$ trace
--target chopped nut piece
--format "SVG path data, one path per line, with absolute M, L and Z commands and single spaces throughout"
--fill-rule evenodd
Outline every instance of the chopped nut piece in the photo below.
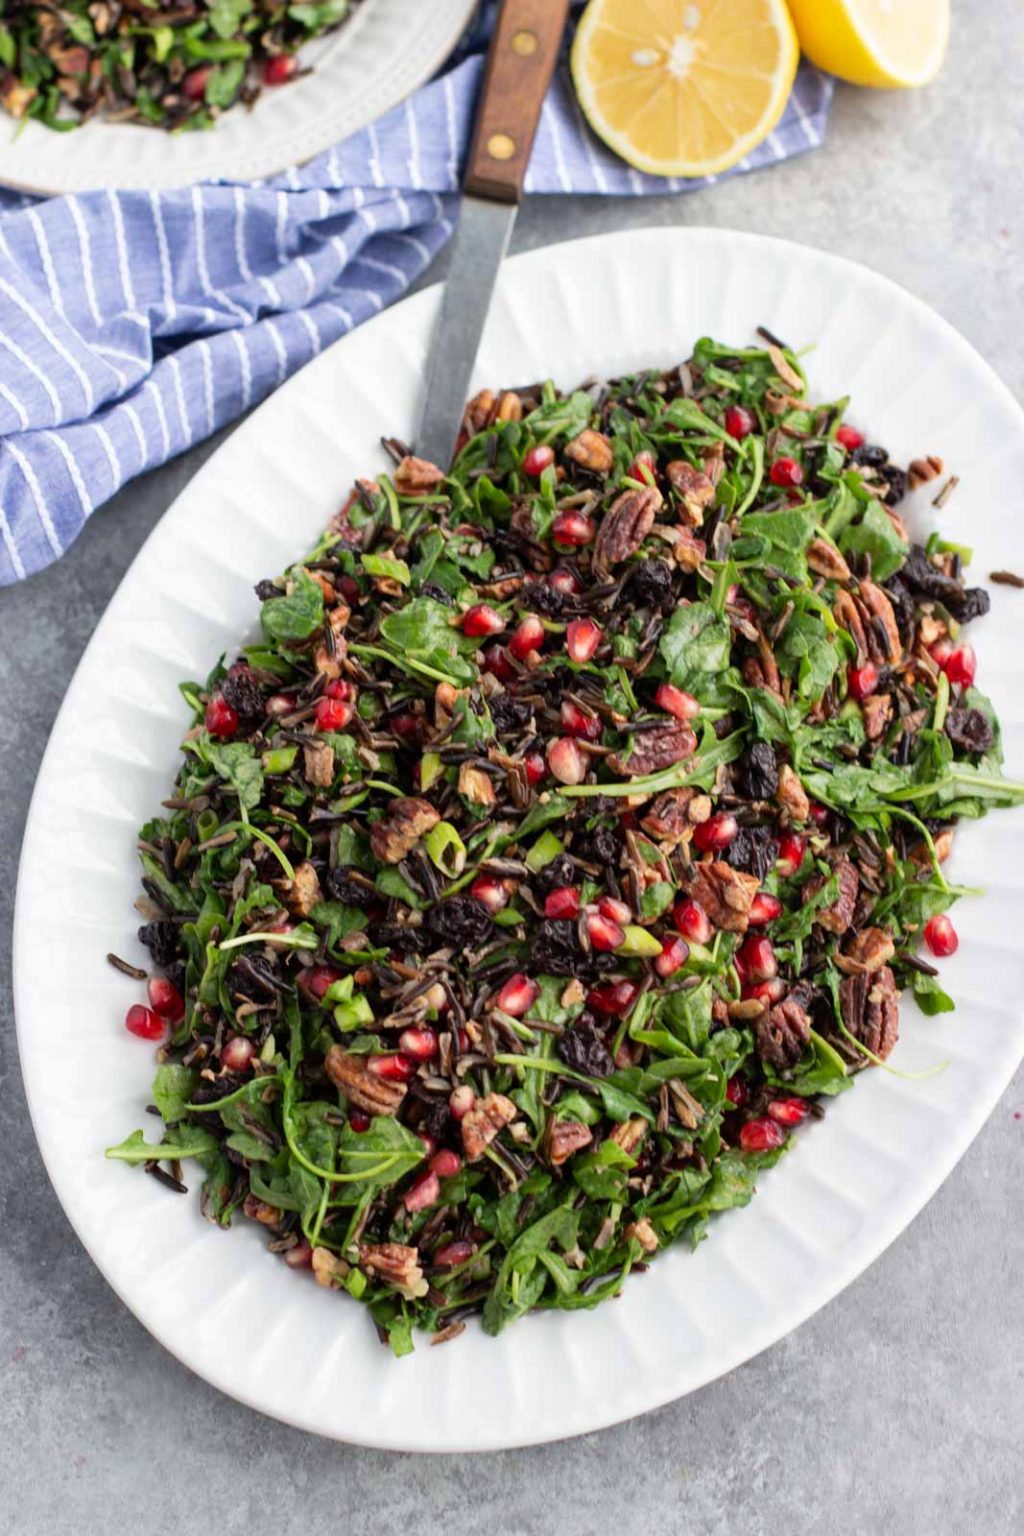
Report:
M 517 1115 L 516 1105 L 502 1094 L 492 1092 L 478 1102 L 462 1121 L 461 1126 L 464 1151 L 468 1162 L 478 1161 L 486 1149 L 495 1139 L 504 1127 L 514 1121 Z
M 810 802 L 798 776 L 790 765 L 784 764 L 780 770 L 776 801 L 790 821 L 799 822 L 806 821 L 810 813 Z
M 899 1018 L 899 995 L 891 969 L 885 966 L 876 972 L 852 976 L 840 984 L 840 1000 L 843 1023 L 852 1035 L 874 1055 L 885 1061 L 897 1042 Z
M 867 740 L 872 741 L 878 740 L 883 736 L 892 717 L 893 709 L 891 695 L 882 693 L 871 695 L 862 701 L 861 706 Z
M 332 637 L 331 643 L 321 642 L 314 647 L 313 655 L 314 665 L 317 672 L 332 681 L 341 677 L 341 662 L 347 654 L 347 641 L 343 633 L 350 617 L 350 609 L 345 603 L 338 603 L 327 611 L 326 623 Z
M 396 467 L 393 476 L 393 483 L 398 494 L 404 496 L 429 493 L 442 483 L 445 477 L 443 470 L 431 462 L 412 455 L 406 455 Z
M 466 762 L 460 766 L 457 786 L 459 794 L 472 804 L 489 807 L 496 803 L 496 795 L 492 779 L 486 772 Z
M 577 463 L 587 470 L 603 476 L 611 471 L 614 461 L 611 440 L 601 432 L 586 428 L 565 447 L 565 456 Z
M 329 1048 L 324 1061 L 324 1067 L 331 1081 L 351 1104 L 373 1116 L 391 1116 L 396 1114 L 406 1095 L 406 1084 L 388 1080 L 369 1070 L 369 1057 L 349 1052 L 338 1043 Z
M 939 456 L 929 455 L 925 458 L 912 460 L 908 467 L 907 477 L 909 490 L 914 491 L 920 486 L 932 480 L 943 473 L 944 467 L 943 460 Z
M 902 651 L 898 627 L 890 599 L 884 590 L 869 580 L 860 580 L 858 592 L 858 600 L 868 619 L 866 628 L 867 646 L 869 653 L 873 650 L 876 657 L 894 663 L 899 661 Z M 885 646 L 881 642 L 879 628 L 885 637 Z
M 279 1208 L 267 1203 L 250 1193 L 245 1198 L 243 1204 L 243 1211 L 244 1215 L 267 1227 L 277 1227 L 283 1219 L 283 1213 Z
M 323 1247 L 315 1247 L 312 1251 L 312 1270 L 317 1283 L 326 1288 L 340 1288 L 351 1269 L 350 1265 L 330 1250 Z
M 392 1287 L 407 1299 L 414 1300 L 426 1295 L 429 1287 L 420 1267 L 417 1250 L 409 1246 L 391 1242 L 379 1244 L 359 1244 L 359 1266 L 368 1276 L 375 1278 Z
M 895 946 L 892 935 L 886 930 L 878 927 L 868 927 L 851 940 L 844 952 L 836 955 L 835 960 L 837 967 L 847 975 L 866 974 L 880 969 L 892 959 L 895 953 Z
M 634 1117 L 616 1125 L 609 1135 L 608 1139 L 618 1145 L 622 1151 L 634 1157 L 643 1142 L 647 1132 L 648 1126 L 647 1121 L 640 1117 Z
M 592 1143 L 593 1137 L 591 1129 L 587 1125 L 574 1120 L 550 1118 L 545 1136 L 545 1148 L 548 1162 L 554 1167 L 560 1166 L 578 1151 Z
M 326 741 L 315 741 L 303 746 L 304 775 L 307 781 L 316 787 L 329 787 L 333 781 L 335 761 L 334 748 Z
M 749 910 L 760 884 L 757 876 L 744 873 L 721 861 L 708 862 L 695 865 L 690 894 L 703 908 L 714 926 L 728 932 L 741 933 L 747 930 Z
M 586 992 L 582 982 L 574 978 L 567 985 L 560 997 L 560 1005 L 564 1008 L 571 1008 L 585 1001 Z
M 428 801 L 418 797 L 402 797 L 391 800 L 386 814 L 371 827 L 370 840 L 373 853 L 383 863 L 396 864 L 406 857 L 420 839 L 440 821 L 440 815 Z
M 837 622 L 849 633 L 857 648 L 857 664 L 862 665 L 868 653 L 867 637 L 862 616 L 852 596 L 844 589 L 840 588 L 837 592 L 834 604 L 834 612 Z
M 294 882 L 280 882 L 284 890 L 284 902 L 292 914 L 301 918 L 308 917 L 314 906 L 322 900 L 322 893 L 315 867 L 307 860 L 296 867 Z
M 672 488 L 682 500 L 683 520 L 693 527 L 702 526 L 705 510 L 714 503 L 716 495 L 715 486 L 709 475 L 702 470 L 696 469 L 684 460 L 670 462 L 666 467 L 666 477 Z
M 691 804 L 697 792 L 688 788 L 664 791 L 652 803 L 641 819 L 640 826 L 670 850 L 691 837 L 694 820 L 691 814 Z M 704 796 L 696 796 L 703 801 L 709 798 Z M 710 815 L 710 800 L 708 800 L 708 812 Z
M 696 749 L 696 736 L 691 727 L 683 721 L 632 735 L 628 755 L 612 754 L 608 760 L 612 771 L 625 777 L 637 777 L 657 772 L 691 756 Z
M 731 1020 L 748 1021 L 757 1018 L 767 1010 L 767 1004 L 761 1000 L 756 998 L 733 1000 L 727 1004 L 728 1015 Z
M 654 1253 L 659 1248 L 659 1240 L 648 1218 L 644 1217 L 637 1221 L 629 1223 L 624 1229 L 627 1239 L 635 1238 L 645 1253 Z
M 839 893 L 835 901 L 817 912 L 815 921 L 828 931 L 837 935 L 845 933 L 852 923 L 859 889 L 859 877 L 855 867 L 846 857 L 841 857 L 833 867 L 839 882 Z M 808 880 L 803 889 L 802 900 L 805 905 L 820 891 L 825 883 L 824 877 L 816 876 Z

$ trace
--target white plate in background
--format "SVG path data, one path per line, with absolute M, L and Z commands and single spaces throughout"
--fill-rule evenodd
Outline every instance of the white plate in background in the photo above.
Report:
M 311 544 L 357 474 L 375 470 L 381 433 L 412 436 L 437 288 L 392 308 L 323 353 L 257 410 L 201 469 L 147 540 L 98 626 L 62 705 L 39 775 L 24 844 L 14 933 L 19 1046 L 34 1126 L 57 1195 L 92 1258 L 137 1317 L 171 1352 L 219 1388 L 267 1414 L 338 1439 L 404 1450 L 492 1449 L 560 1438 L 610 1425 L 675 1398 L 726 1372 L 799 1324 L 859 1274 L 903 1229 L 941 1183 L 992 1110 L 1024 1050 L 1024 815 L 1006 811 L 962 828 L 950 866 L 954 879 L 989 891 L 957 906 L 960 951 L 941 968 L 959 1011 L 927 1020 L 906 1000 L 894 1067 L 911 1074 L 948 1060 L 946 1071 L 919 1081 L 871 1070 L 799 1136 L 748 1207 L 715 1220 L 698 1252 L 673 1251 L 596 1311 L 530 1316 L 491 1340 L 472 1323 L 458 1340 L 397 1361 L 378 1343 L 364 1307 L 287 1269 L 252 1222 L 223 1233 L 200 1218 L 195 1168 L 188 1197 L 174 1197 L 137 1172 L 103 1159 L 103 1149 L 144 1124 L 154 1053 L 123 1030 L 123 1014 L 140 990 L 105 964 L 107 950 L 146 963 L 137 939 L 135 831 L 170 789 L 185 717 L 176 682 L 206 675 L 218 653 L 232 651 L 254 626 L 253 581 L 276 573 Z M 912 522 L 974 545 L 976 580 L 999 566 L 1024 571 L 1024 519 L 1008 515 L 1024 482 L 1024 413 L 966 341 L 922 303 L 872 271 L 802 246 L 727 230 L 682 229 L 615 234 L 551 247 L 511 259 L 502 272 L 473 387 L 551 376 L 560 384 L 680 361 L 701 333 L 748 345 L 759 322 L 802 349 L 816 400 L 852 393 L 849 418 L 901 461 L 939 453 L 962 483 L 942 514 L 922 491 L 906 505 Z M 1003 718 L 1009 768 L 1024 769 L 1024 663 L 1019 642 L 1022 594 L 995 587 L 991 614 L 972 629 L 980 678 Z
M 264 89 L 251 110 L 239 104 L 223 114 L 211 130 L 177 133 L 130 123 L 113 123 L 98 117 L 71 132 L 57 132 L 34 120 L 17 121 L 0 110 L 0 185 L 38 193 L 71 193 L 103 188 L 160 190 L 212 179 L 251 180 L 267 177 L 304 162 L 382 116 L 431 76 L 450 54 L 475 9 L 477 0 L 363 0 L 338 31 L 305 45 L 300 54 L 302 65 L 313 65 L 313 72 L 281 87 Z

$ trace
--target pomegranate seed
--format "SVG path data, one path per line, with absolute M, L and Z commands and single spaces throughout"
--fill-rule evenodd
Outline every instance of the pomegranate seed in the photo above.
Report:
M 750 935 L 743 942 L 736 954 L 735 961 L 741 976 L 746 982 L 755 983 L 769 980 L 776 976 L 778 968 L 773 945 L 766 936 Z
M 402 1054 L 417 1062 L 429 1061 L 438 1054 L 438 1039 L 436 1031 L 427 1026 L 409 1027 L 402 1032 L 399 1038 L 399 1046 Z
M 678 903 L 672 913 L 672 919 L 681 936 L 691 944 L 705 945 L 710 942 L 713 932 L 713 927 L 707 914 L 700 904 L 692 900 Z
M 788 877 L 796 873 L 803 863 L 806 852 L 806 838 L 793 832 L 787 832 L 780 838 L 777 865 L 780 874 Z
M 774 461 L 770 470 L 770 478 L 773 484 L 779 487 L 786 488 L 799 486 L 803 480 L 803 470 L 797 461 L 789 457 L 783 457 Z
M 352 1131 L 361 1134 L 368 1130 L 371 1124 L 371 1116 L 360 1108 L 352 1107 L 348 1113 L 348 1121 Z
M 769 980 L 762 981 L 753 985 L 745 984 L 741 990 L 742 1000 L 757 1000 L 770 1007 L 781 1001 L 786 992 L 786 985 L 780 978 L 776 977 Z
M 293 694 L 279 693 L 271 696 L 266 702 L 265 708 L 268 716 L 278 718 L 285 716 L 293 712 L 297 707 L 297 699 Z
M 154 976 L 149 979 L 147 988 L 150 1006 L 154 1012 L 173 1023 L 179 1022 L 185 1015 L 185 1004 L 178 990 L 166 977 Z
M 464 634 L 472 638 L 481 638 L 502 632 L 506 627 L 505 620 L 489 604 L 482 603 L 471 606 L 462 617 L 461 626 Z
M 322 1001 L 331 985 L 341 979 L 341 973 L 328 966 L 313 966 L 301 973 L 298 984 L 301 989 L 318 1001 Z
M 239 726 L 239 716 L 221 694 L 214 694 L 207 705 L 205 712 L 205 727 L 210 734 L 219 738 L 228 738 L 235 734 Z
M 951 684 L 967 687 L 973 685 L 976 675 L 977 663 L 975 651 L 971 645 L 965 644 L 952 651 L 940 664 Z
M 622 929 L 615 921 L 604 916 L 600 912 L 587 914 L 587 930 L 592 947 L 599 951 L 615 951 L 625 942 L 625 935 Z
M 551 530 L 553 539 L 560 545 L 572 547 L 582 547 L 590 544 L 596 536 L 596 528 L 592 519 L 584 513 L 573 510 L 564 510 L 556 515 L 553 521 Z
M 736 836 L 739 830 L 737 821 L 731 814 L 722 812 L 711 816 L 707 821 L 696 826 L 694 830 L 693 839 L 694 846 L 700 851 L 721 851 L 728 847 Z
M 507 906 L 510 896 L 509 891 L 504 882 L 492 876 L 482 875 L 474 880 L 470 888 L 471 895 L 485 905 L 491 913 L 497 913 Z
M 440 1247 L 434 1255 L 433 1262 L 437 1267 L 452 1268 L 463 1263 L 471 1257 L 475 1251 L 475 1244 L 465 1240 L 455 1240 Z
M 522 461 L 522 469 L 525 474 L 532 477 L 539 477 L 545 469 L 553 463 L 555 457 L 554 450 L 548 445 L 537 445 L 527 451 Z
M 733 439 L 741 440 L 751 433 L 755 427 L 755 419 L 750 411 L 741 406 L 729 406 L 724 415 L 724 423 L 725 429 Z
M 547 764 L 551 773 L 559 782 L 568 785 L 582 784 L 587 772 L 587 763 L 575 741 L 570 737 L 561 737 L 549 744 L 547 751 Z
M 599 716 L 586 714 L 580 707 L 570 700 L 563 700 L 560 709 L 562 727 L 569 736 L 592 741 L 598 740 L 603 727 Z
M 483 651 L 483 670 L 490 673 L 500 681 L 505 682 L 511 681 L 516 675 L 515 670 L 510 661 L 506 650 L 498 644 L 492 644 Z
M 149 1040 L 161 1040 L 166 1036 L 167 1022 L 154 1011 L 140 1004 L 135 1004 L 128 1009 L 125 1019 L 125 1025 L 128 1031 L 139 1038 Z
M 811 802 L 809 809 L 810 817 L 817 826 L 824 826 L 828 821 L 831 812 L 829 808 L 818 802 Z
M 514 973 L 502 986 L 497 997 L 497 1007 L 513 1017 L 521 1017 L 525 1015 L 540 994 L 540 987 L 536 982 L 522 973 Z
M 776 896 L 762 891 L 755 894 L 748 916 L 748 920 L 751 926 L 761 926 L 771 922 L 778 918 L 782 911 L 782 903 Z
M 767 1107 L 767 1112 L 771 1119 L 781 1125 L 788 1126 L 798 1125 L 810 1116 L 810 1108 L 806 1101 L 796 1096 L 784 1099 L 770 1102 Z
M 533 751 L 526 754 L 525 758 L 523 759 L 527 778 L 531 786 L 538 784 L 547 774 L 547 765 L 544 757 L 539 751 Z
M 577 595 L 582 589 L 582 584 L 574 572 L 566 567 L 557 567 L 547 575 L 547 585 L 553 590 L 565 596 Z
M 947 639 L 943 639 L 938 641 L 929 648 L 929 653 L 935 662 L 942 668 L 952 653 L 953 649 L 951 642 Z
M 353 716 L 353 707 L 344 700 L 323 696 L 317 702 L 315 710 L 316 729 L 327 732 L 343 731 Z
M 785 1133 L 779 1124 L 768 1118 L 758 1118 L 746 1122 L 740 1132 L 740 1144 L 743 1151 L 756 1152 L 772 1150 L 782 1145 L 785 1140 Z
M 448 1149 L 443 1149 L 435 1153 L 431 1160 L 430 1167 L 433 1172 L 437 1174 L 439 1178 L 449 1178 L 458 1173 L 462 1165 L 462 1161 L 456 1152 Z
M 624 980 L 617 982 L 606 982 L 593 987 L 589 992 L 587 998 L 587 1007 L 593 1011 L 608 1017 L 624 1017 L 633 1005 L 638 993 L 638 988 L 634 983 Z
M 461 1085 L 452 1091 L 449 1097 L 449 1108 L 454 1120 L 461 1121 L 472 1110 L 475 1102 L 475 1092 L 469 1085 Z
M 367 1064 L 368 1070 L 388 1081 L 405 1083 L 411 1080 L 415 1072 L 415 1063 L 404 1055 L 396 1053 L 370 1057 Z
M 206 88 L 212 71 L 213 65 L 202 65 L 187 72 L 182 81 L 181 86 L 182 94 L 190 101 L 199 102 L 204 100 Z
M 864 434 L 850 426 L 844 424 L 837 428 L 836 439 L 849 452 L 864 445 L 865 439 Z
M 334 581 L 337 592 L 351 605 L 357 602 L 362 597 L 358 581 L 352 576 L 346 574 L 334 577 Z
M 632 919 L 632 911 L 628 904 L 620 900 L 607 895 L 602 895 L 598 902 L 598 910 L 600 914 L 616 924 L 623 925 L 629 924 Z
M 418 743 L 422 740 L 425 729 L 425 720 L 424 716 L 410 712 L 397 714 L 389 717 L 388 724 L 391 731 L 403 739 L 413 743 Z
M 603 637 L 601 628 L 591 618 L 581 618 L 569 623 L 566 633 L 566 649 L 571 661 L 581 665 L 591 661 L 597 650 Z
M 281 54 L 268 59 L 264 65 L 263 75 L 265 83 L 269 86 L 276 86 L 287 82 L 295 73 L 297 66 L 297 60 L 291 55 Z
M 288 1266 L 294 1269 L 310 1268 L 312 1264 L 312 1248 L 306 1240 L 300 1240 L 291 1248 L 286 1251 L 284 1255 L 285 1261 Z
M 681 937 L 675 937 L 666 942 L 660 955 L 656 956 L 653 963 L 655 972 L 662 978 L 666 978 L 672 975 L 685 964 L 689 956 L 689 948 L 685 940 Z
M 244 1036 L 240 1035 L 231 1038 L 222 1047 L 220 1053 L 221 1066 L 227 1071 L 234 1073 L 248 1070 L 256 1053 L 253 1042 Z
M 627 472 L 628 476 L 639 481 L 644 484 L 654 484 L 656 464 L 654 455 L 648 450 L 642 450 L 631 463 Z
M 533 614 L 526 614 L 516 628 L 509 643 L 508 649 L 515 658 L 522 661 L 532 652 L 538 650 L 544 644 L 545 632 L 541 619 Z
M 326 696 L 333 699 L 352 701 L 356 693 L 352 684 L 342 678 L 329 681 L 324 691 Z
M 878 669 L 871 662 L 867 662 L 864 666 L 857 668 L 852 667 L 848 669 L 847 676 L 849 692 L 856 700 L 861 701 L 869 697 L 877 690 L 879 679 Z
M 552 919 L 575 919 L 580 913 L 580 893 L 577 888 L 568 886 L 555 889 L 546 895 L 544 909 L 546 917 Z
M 747 1102 L 749 1095 L 748 1086 L 743 1078 L 733 1077 L 727 1082 L 726 1095 L 729 1102 L 735 1106 L 740 1107 Z
M 681 721 L 691 720 L 699 713 L 700 705 L 696 698 L 673 684 L 665 682 L 659 685 L 655 694 L 655 705 Z
M 949 917 L 944 914 L 937 914 L 928 920 L 924 929 L 924 938 L 928 948 L 934 956 L 941 958 L 947 957 L 955 953 L 959 944 L 958 935 Z
M 408 1212 L 417 1212 L 435 1204 L 440 1197 L 440 1184 L 438 1176 L 435 1172 L 429 1171 L 414 1182 L 403 1198 L 403 1202 Z

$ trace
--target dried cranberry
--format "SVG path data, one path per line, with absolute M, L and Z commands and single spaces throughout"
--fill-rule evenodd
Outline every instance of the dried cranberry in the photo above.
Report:
M 438 902 L 428 913 L 426 923 L 429 928 L 442 942 L 460 947 L 478 945 L 486 941 L 493 929 L 492 915 L 484 904 L 469 896 L 453 896 Z
M 608 1076 L 614 1069 L 612 1057 L 592 1015 L 585 1013 L 558 1039 L 556 1050 L 561 1059 L 571 1068 L 586 1075 L 601 1078 Z

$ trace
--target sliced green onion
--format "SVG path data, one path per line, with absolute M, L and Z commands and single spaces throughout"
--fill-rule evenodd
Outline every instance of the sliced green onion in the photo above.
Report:
M 451 879 L 460 875 L 466 864 L 467 850 L 459 834 L 453 825 L 446 821 L 441 821 L 428 832 L 424 840 L 424 845 L 433 865 Z

